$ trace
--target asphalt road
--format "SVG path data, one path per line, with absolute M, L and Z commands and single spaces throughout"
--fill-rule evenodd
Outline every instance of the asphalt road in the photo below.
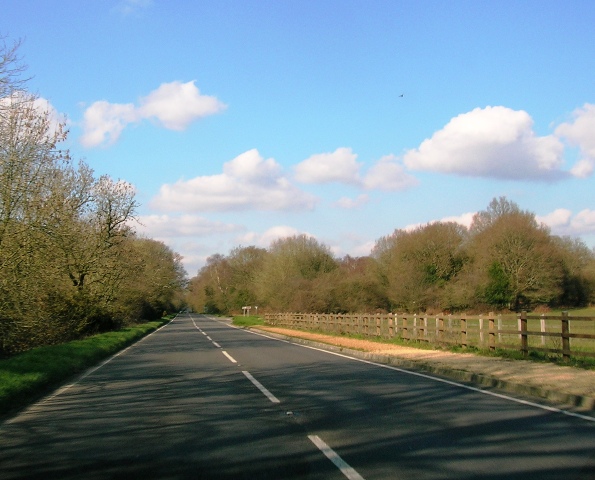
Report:
M 149 479 L 282 479 L 291 478 L 332 479 L 556 479 L 595 479 L 595 421 L 569 415 L 429 378 L 262 336 L 204 316 L 185 314 L 150 336 L 0 426 L 0 479 L 138 478 Z

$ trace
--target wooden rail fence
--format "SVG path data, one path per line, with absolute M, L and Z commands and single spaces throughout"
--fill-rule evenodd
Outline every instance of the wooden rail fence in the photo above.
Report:
M 569 316 L 567 311 L 559 315 L 532 315 L 522 312 L 515 316 L 494 314 L 469 316 L 465 314 L 459 316 L 439 314 L 434 316 L 413 314 L 316 314 L 294 313 L 265 313 L 265 323 L 272 326 L 318 331 L 335 334 L 355 334 L 386 339 L 401 338 L 406 340 L 421 341 L 442 345 L 474 346 L 491 350 L 502 349 L 520 350 L 526 357 L 530 351 L 551 353 L 560 355 L 567 360 L 572 356 L 585 356 L 595 358 L 595 317 L 581 317 Z

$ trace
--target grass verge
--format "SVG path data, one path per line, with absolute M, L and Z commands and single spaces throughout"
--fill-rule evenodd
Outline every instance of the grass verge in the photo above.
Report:
M 257 325 L 264 325 L 264 319 L 258 316 L 234 316 L 232 321 L 233 325 L 243 327 L 249 327 Z
M 525 357 L 520 351 L 498 348 L 494 351 L 473 346 L 462 347 L 458 346 L 438 345 L 428 342 L 404 339 L 400 337 L 394 337 L 389 339 L 358 334 L 344 333 L 339 334 L 318 329 L 309 330 L 285 327 L 282 327 L 299 332 L 313 333 L 331 336 L 341 338 L 349 338 L 368 341 L 381 344 L 396 345 L 415 348 L 423 350 L 440 350 L 449 351 L 453 353 L 469 353 L 481 356 L 505 358 L 511 360 L 525 360 L 543 363 L 551 363 L 562 366 L 570 366 L 582 369 L 591 370 L 595 370 L 595 359 L 590 357 L 573 356 L 568 360 L 564 360 L 561 355 L 538 352 L 529 349 L 529 354 Z
M 170 318 L 166 317 L 161 320 L 133 326 L 118 331 L 95 335 L 85 339 L 57 345 L 36 348 L 5 360 L 0 360 L 0 419 L 9 414 L 18 410 L 67 380 L 76 374 L 81 372 L 114 354 L 155 330 L 168 322 Z

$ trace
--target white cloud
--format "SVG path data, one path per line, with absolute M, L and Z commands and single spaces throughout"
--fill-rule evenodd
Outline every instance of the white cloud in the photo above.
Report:
M 210 176 L 201 176 L 188 180 L 181 180 L 173 184 L 166 184 L 161 187 L 159 193 L 151 202 L 152 207 L 161 211 L 172 211 L 189 212 L 206 211 L 257 210 L 308 210 L 314 208 L 317 199 L 292 185 L 281 173 L 281 167 L 272 159 L 264 160 L 255 148 L 240 155 L 224 165 L 222 174 Z
M 226 176 L 240 179 L 245 182 L 267 186 L 275 182 L 281 175 L 282 170 L 280 165 L 272 158 L 264 160 L 255 148 L 239 155 L 231 161 L 224 164 L 223 171 Z
M 406 172 L 402 164 L 394 155 L 388 155 L 383 157 L 367 171 L 363 178 L 360 172 L 362 164 L 357 162 L 357 155 L 349 148 L 341 147 L 330 153 L 315 154 L 294 167 L 295 177 L 298 182 L 320 184 L 335 182 L 352 185 L 369 190 L 375 190 L 393 191 L 406 189 L 418 184 L 417 180 Z
M 367 172 L 363 180 L 363 186 L 370 190 L 375 189 L 387 191 L 401 191 L 414 186 L 418 184 L 417 179 L 407 173 L 402 165 L 394 155 L 388 155 L 383 157 L 374 165 Z
M 572 212 L 567 209 L 560 208 L 544 216 L 536 216 L 537 221 L 544 224 L 553 229 L 567 228 L 570 224 L 570 221 L 572 217 Z
M 124 104 L 110 103 L 104 100 L 95 102 L 85 110 L 83 122 L 83 134 L 81 138 L 82 145 L 86 147 L 108 146 L 116 142 L 122 132 L 129 124 L 139 122 L 145 119 L 156 119 L 163 127 L 173 130 L 182 130 L 195 120 L 221 111 L 227 107 L 214 97 L 200 94 L 199 89 L 195 86 L 194 81 L 185 83 L 177 82 L 165 83 L 145 97 L 141 98 L 139 107 L 131 103 Z
M 595 104 L 585 104 L 582 108 L 576 109 L 573 113 L 574 121 L 571 123 L 563 123 L 556 128 L 555 134 L 565 139 L 572 145 L 580 147 L 582 157 L 571 170 L 572 174 L 577 177 L 582 178 L 588 177 L 592 174 L 595 167 Z
M 568 209 L 559 208 L 550 213 L 543 216 L 535 216 L 538 221 L 550 227 L 552 234 L 559 235 L 577 236 L 595 233 L 595 210 L 584 209 L 575 215 Z
M 2 110 L 15 108 L 15 113 L 18 105 L 18 112 L 22 119 L 30 120 L 30 118 L 35 117 L 42 119 L 46 122 L 47 129 L 45 133 L 49 137 L 53 137 L 57 134 L 63 131 L 62 126 L 68 124 L 67 118 L 58 112 L 54 106 L 46 99 L 42 97 L 37 97 L 25 92 L 17 91 L 6 97 L 0 98 L 0 114 Z M 25 124 L 24 120 L 21 124 Z
M 373 249 L 376 244 L 376 241 L 367 241 L 367 242 L 355 246 L 351 248 L 351 256 L 369 256 Z
M 139 117 L 144 118 L 156 117 L 165 128 L 173 130 L 184 130 L 190 123 L 199 118 L 218 113 L 226 107 L 215 97 L 202 95 L 193 81 L 188 83 L 174 82 L 163 84 L 140 101 L 141 105 L 138 109 Z
M 133 104 L 111 104 L 105 101 L 99 101 L 94 103 L 85 110 L 83 124 L 84 131 L 80 141 L 83 146 L 88 147 L 93 147 L 101 145 L 107 146 L 111 145 L 117 141 L 121 133 L 128 124 L 137 121 L 138 117 Z
M 532 128 L 533 122 L 530 116 L 524 111 L 517 111 L 501 106 L 478 108 L 454 118 L 442 129 L 434 133 L 432 137 L 423 141 L 419 148 L 407 152 L 404 157 L 405 166 L 413 170 L 423 170 L 467 176 L 496 178 L 514 180 L 556 180 L 569 175 L 560 169 L 563 163 L 563 144 L 554 136 L 536 136 Z
M 451 216 L 442 218 L 440 221 L 444 223 L 451 222 L 457 223 L 466 227 L 468 229 L 471 225 L 476 212 L 468 212 L 462 214 L 458 216 Z
M 430 222 L 410 224 L 401 229 L 408 232 L 409 232 L 414 230 L 419 227 L 440 222 L 442 223 L 446 223 L 450 222 L 457 223 L 467 228 L 469 228 L 472 222 L 475 212 L 468 212 L 457 216 L 452 216 L 444 217 L 439 220 L 431 220 Z
M 294 167 L 295 175 L 296 180 L 303 183 L 311 183 L 320 184 L 333 182 L 337 182 L 351 184 L 360 184 L 359 174 L 360 164 L 356 162 L 357 156 L 350 148 L 341 147 L 330 153 L 325 153 L 315 154 Z
M 339 208 L 348 209 L 353 209 L 361 207 L 369 202 L 369 196 L 366 194 L 362 194 L 353 199 L 346 197 L 340 198 L 334 205 Z
M 246 244 L 258 246 L 264 248 L 268 248 L 271 244 L 273 242 L 277 240 L 290 237 L 301 234 L 305 234 L 310 236 L 308 233 L 300 231 L 290 226 L 277 226 L 267 229 L 264 233 L 260 234 L 255 232 L 251 232 L 238 237 L 237 239 L 240 244 Z

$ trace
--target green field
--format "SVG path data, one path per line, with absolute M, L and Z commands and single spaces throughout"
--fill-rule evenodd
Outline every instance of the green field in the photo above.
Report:
M 233 316 L 233 325 L 244 327 L 248 327 L 256 325 L 263 325 L 264 321 L 261 317 L 257 316 Z

